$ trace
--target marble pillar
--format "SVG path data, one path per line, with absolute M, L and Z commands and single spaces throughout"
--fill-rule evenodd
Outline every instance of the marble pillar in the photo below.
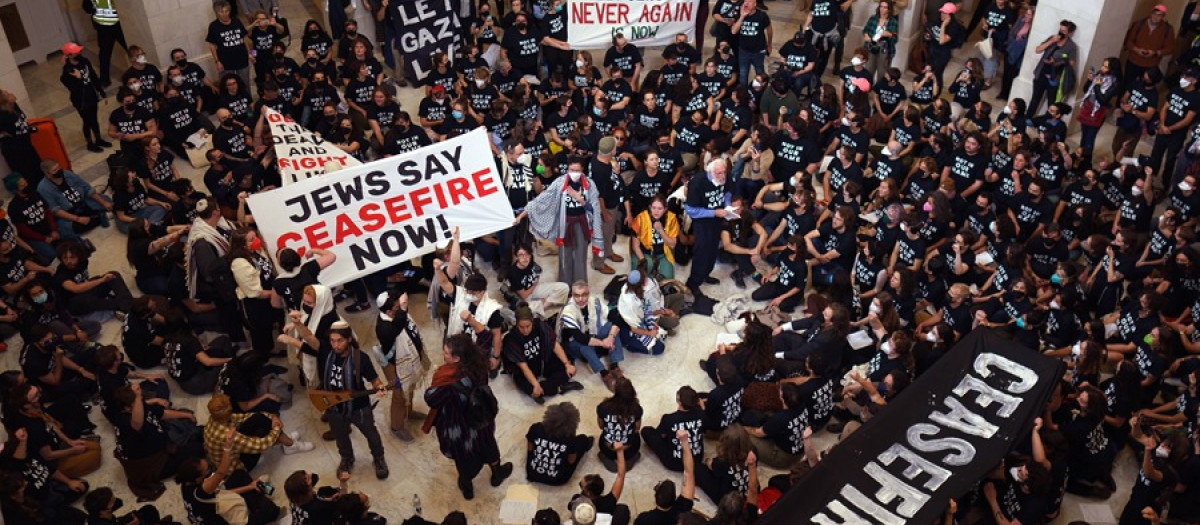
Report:
M 164 70 L 170 63 L 171 49 L 180 48 L 187 52 L 189 60 L 197 63 L 204 68 L 210 77 L 216 74 L 214 60 L 205 41 L 209 22 L 215 19 L 212 0 L 142 0 L 119 3 L 121 22 L 128 44 L 140 46 L 144 50 L 149 61 Z M 116 63 L 121 63 L 114 57 Z
M 1072 21 L 1078 26 L 1073 38 L 1079 49 L 1077 72 L 1080 82 L 1090 67 L 1097 67 L 1107 57 L 1120 56 L 1124 36 L 1133 18 L 1136 3 L 1128 0 L 1040 0 L 1031 29 L 1028 47 L 1023 60 L 1019 76 L 1014 81 L 1011 94 L 1013 98 L 1029 99 L 1032 95 L 1034 71 L 1042 55 L 1036 52 L 1036 47 L 1059 30 L 1060 23 L 1063 19 Z M 1074 93 L 1066 102 L 1073 104 L 1076 97 Z

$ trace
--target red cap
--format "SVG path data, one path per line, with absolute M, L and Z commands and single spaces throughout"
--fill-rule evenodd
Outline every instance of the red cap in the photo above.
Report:
M 860 77 L 856 77 L 852 79 L 852 84 L 857 91 L 865 92 L 870 90 L 870 83 L 867 79 Z
M 942 13 L 949 14 L 954 14 L 957 12 L 958 8 L 953 2 L 947 2 L 938 10 Z
M 443 85 L 439 84 L 436 85 L 435 85 L 431 88 L 431 92 L 436 93 L 440 92 L 443 93 L 446 91 Z
M 1167 13 L 1167 8 L 1164 4 L 1159 4 L 1154 6 L 1153 10 L 1162 12 L 1163 14 Z
M 62 47 L 62 53 L 65 55 L 72 55 L 79 54 L 83 49 L 83 47 L 73 42 L 66 42 Z

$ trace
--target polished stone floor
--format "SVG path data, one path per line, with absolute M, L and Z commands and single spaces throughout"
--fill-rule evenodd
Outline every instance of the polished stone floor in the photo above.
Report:
M 490 488 L 482 474 L 476 482 L 476 500 L 465 503 L 455 487 L 455 473 L 449 460 L 439 454 L 435 437 L 422 435 L 410 445 L 383 434 L 392 477 L 383 483 L 374 479 L 364 439 L 356 433 L 353 440 L 360 456 L 351 488 L 369 493 L 374 510 L 396 522 L 412 514 L 412 495 L 420 494 L 425 516 L 437 522 L 451 510 L 464 510 L 474 524 L 500 523 L 497 510 L 507 488 L 524 482 L 524 433 L 531 424 L 541 419 L 542 407 L 518 394 L 507 379 L 501 379 L 495 389 L 503 408 L 498 437 L 504 459 L 516 463 L 517 471 L 501 488 Z M 674 392 L 679 386 L 690 385 L 702 392 L 712 387 L 695 363 L 712 351 L 714 339 L 723 329 L 703 316 L 685 317 L 678 334 L 668 340 L 668 352 L 658 357 L 632 355 L 623 367 L 637 388 L 646 416 L 643 424 L 656 425 L 661 414 L 674 410 Z M 96 185 L 102 186 L 105 155 L 84 150 L 79 121 L 68 103 L 66 92 L 58 82 L 59 64 L 54 59 L 39 66 L 25 65 L 21 70 L 34 106 L 26 110 L 30 116 L 55 116 L 76 171 Z M 318 472 L 327 483 L 333 481 L 338 459 L 333 443 L 319 441 L 324 427 L 307 401 L 299 397 L 282 415 L 286 428 L 300 430 L 304 439 L 318 442 L 315 452 L 285 457 L 278 450 L 269 453 L 254 474 L 270 474 L 278 490 L 274 499 L 283 505 L 282 482 L 291 472 L 302 468 Z M 646 459 L 630 472 L 622 502 L 631 506 L 635 513 L 653 508 L 653 486 L 662 479 L 679 479 L 680 475 L 664 470 L 655 459 Z M 90 265 L 94 272 L 117 270 L 132 284 L 132 271 L 124 256 L 124 236 L 111 229 L 93 232 L 89 237 L 99 249 Z M 104 466 L 88 478 L 92 486 L 110 486 L 128 502 L 135 501 L 126 488 L 122 471 L 111 455 L 113 431 L 98 413 L 93 417 L 104 437 Z M 585 390 L 554 399 L 573 402 L 583 415 L 580 431 L 594 435 L 599 429 L 591 413 L 607 393 L 598 376 L 581 371 Z M 1130 452 L 1125 452 L 1118 458 L 1115 469 L 1119 490 L 1105 505 L 1119 515 L 1137 470 Z M 768 4 L 778 44 L 796 31 L 799 12 L 793 3 L 776 1 Z M 539 507 L 552 507 L 562 512 L 577 487 L 575 481 L 563 487 L 539 487 Z M 441 342 L 421 296 L 412 302 L 428 347 L 436 349 Z M 283 2 L 283 12 L 298 30 L 301 21 L 318 15 L 307 2 Z M 172 400 L 177 407 L 195 410 L 201 423 L 208 418 L 204 398 L 177 393 Z M 1085 500 L 1069 496 L 1057 524 L 1082 519 Z M 185 515 L 174 486 L 156 503 L 164 514 Z M 361 334 L 372 334 L 373 311 L 345 315 Z M 600 473 L 610 486 L 613 478 L 592 455 L 587 456 L 576 474 Z M 17 368 L 19 340 L 8 341 L 13 350 L 0 355 L 0 369 Z M 421 94 L 417 89 L 401 89 L 401 107 L 415 113 Z M 726 278 L 710 290 L 710 296 L 723 297 L 739 293 Z M 120 325 L 114 321 L 105 324 L 102 343 L 119 342 Z M 177 161 L 178 170 L 202 187 L 202 172 Z M 551 258 L 540 258 L 548 279 L 553 279 L 556 266 Z M 822 432 L 815 438 L 822 448 L 833 445 L 837 438 Z M 650 68 L 660 64 L 658 49 L 645 52 Z M 700 494 L 697 509 L 712 513 L 714 505 Z M 608 280 L 597 274 L 591 277 L 592 289 L 599 291 Z M 101 109 L 102 122 L 115 106 L 110 99 Z M 381 428 L 385 429 L 386 410 L 376 409 Z M 725 278 L 731 269 L 720 264 L 715 275 Z M 708 455 L 716 453 L 716 441 L 707 442 Z M 775 472 L 763 467 L 759 478 L 764 480 Z M 440 352 L 430 352 L 435 365 L 441 362 Z M 615 266 L 622 272 L 628 271 L 627 263 Z M 126 67 L 121 58 L 116 58 L 118 67 Z M 1102 133 L 1099 143 L 1104 144 L 1108 134 Z M 618 251 L 626 255 L 623 241 Z M 994 98 L 995 89 L 985 95 Z

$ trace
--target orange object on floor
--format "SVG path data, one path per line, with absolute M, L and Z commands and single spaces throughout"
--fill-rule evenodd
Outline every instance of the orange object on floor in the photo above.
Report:
M 71 163 L 65 145 L 58 130 L 56 122 L 51 118 L 35 118 L 28 121 L 29 125 L 38 131 L 31 136 L 34 147 L 43 160 L 51 159 L 56 161 L 63 169 L 71 170 Z

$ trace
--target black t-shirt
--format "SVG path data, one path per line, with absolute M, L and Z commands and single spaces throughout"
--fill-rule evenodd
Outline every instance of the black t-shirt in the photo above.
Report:
M 811 10 L 812 22 L 812 30 L 816 33 L 827 33 L 835 29 L 837 25 L 837 21 L 840 14 L 840 8 L 839 3 L 835 0 L 815 0 L 812 4 Z
M 526 364 L 537 378 L 543 377 L 544 368 L 547 361 L 556 357 L 553 355 L 554 339 L 545 323 L 535 321 L 533 328 L 529 335 L 523 335 L 518 329 L 511 330 L 503 337 L 503 358 L 514 374 L 519 374 L 516 365 L 522 363 Z
M 697 173 L 688 183 L 686 204 L 692 207 L 713 210 L 721 209 L 726 206 L 727 188 L 728 184 L 718 186 L 706 173 Z
M 147 131 L 147 122 L 153 118 L 152 114 L 141 108 L 135 105 L 127 112 L 121 108 L 118 108 L 111 113 L 109 119 L 110 124 L 114 125 L 119 133 L 128 134 L 137 134 Z
M 177 381 L 186 381 L 192 378 L 200 369 L 203 365 L 197 360 L 197 355 L 204 350 L 200 341 L 194 337 L 175 337 L 166 341 L 163 346 L 165 361 L 169 375 Z
M 1200 93 L 1194 89 L 1190 92 L 1178 87 L 1172 87 L 1167 97 L 1167 102 L 1165 116 L 1162 117 L 1162 122 L 1164 126 L 1172 126 L 1178 123 L 1186 117 L 1188 111 L 1200 111 Z M 1185 129 L 1174 132 L 1177 133 L 1186 133 Z
M 636 214 L 640 210 L 646 210 L 651 200 L 656 196 L 661 195 L 665 195 L 670 179 L 670 174 L 660 171 L 651 177 L 647 172 L 643 171 L 638 172 L 628 189 L 629 196 Z
M 132 425 L 132 413 L 123 411 L 113 415 L 112 421 L 117 440 L 115 453 L 118 458 L 125 459 L 139 459 L 148 457 L 162 450 L 168 442 L 168 437 L 162 425 L 163 407 L 156 404 L 145 404 L 143 422 L 140 430 L 135 430 Z
M 297 270 L 296 275 L 287 277 L 280 275 L 275 277 L 272 286 L 273 290 L 283 299 L 287 309 L 296 310 L 300 308 L 303 288 L 310 285 L 319 283 L 318 278 L 321 269 L 319 263 L 315 260 L 310 260 L 303 263 Z
M 532 261 L 526 268 L 521 268 L 515 264 L 510 267 L 507 278 L 510 288 L 514 292 L 527 290 L 533 287 L 540 279 L 542 272 L 541 266 Z
M 783 451 L 793 455 L 799 455 L 804 451 L 804 445 L 802 435 L 805 428 L 810 425 L 808 411 L 804 406 L 797 409 L 791 408 L 777 413 L 768 419 L 761 429 L 765 433 L 767 438 L 771 440 Z
M 817 145 L 802 134 L 793 139 L 788 133 L 782 131 L 776 134 L 772 147 L 775 157 L 770 170 L 776 180 L 783 180 L 792 178 L 795 173 L 804 169 L 811 164 L 817 163 L 821 161 L 822 154 Z
M 422 128 L 414 124 L 410 124 L 405 130 L 398 127 L 393 127 L 387 131 L 384 138 L 383 151 L 385 155 L 397 155 L 408 152 L 414 151 L 424 146 L 430 145 L 432 142 L 429 137 Z
M 680 494 L 670 508 L 666 510 L 656 508 L 639 514 L 635 520 L 633 525 L 675 525 L 680 515 L 691 511 L 694 505 L 693 499 L 686 499 Z
M 604 205 L 610 208 L 615 208 L 624 202 L 625 194 L 624 182 L 614 170 L 610 164 L 593 159 L 589 164 L 589 177 L 595 184 Z
M 624 78 L 633 78 L 636 66 L 643 63 L 643 60 L 639 49 L 634 44 L 626 44 L 623 50 L 618 50 L 615 45 L 611 47 L 606 51 L 603 64 L 606 68 L 610 69 L 615 66 L 621 69 L 623 74 Z
M 302 505 L 291 505 L 290 510 L 293 525 L 330 525 L 334 523 L 338 513 L 334 502 L 316 497 L 314 497 L 306 503 Z
M 766 13 L 761 10 L 756 10 L 755 12 L 744 17 L 738 33 L 738 46 L 739 52 L 744 51 L 754 53 L 762 53 L 766 51 L 767 41 L 767 31 L 771 24 L 770 18 Z
M 1044 195 L 1037 202 L 1027 193 L 1022 193 L 1015 198 L 1012 210 L 1022 231 L 1027 232 L 1031 232 L 1036 228 L 1038 224 L 1049 223 L 1053 217 L 1054 205 Z
M 24 112 L 20 109 L 18 105 L 14 104 L 12 112 L 4 111 L 0 111 L 0 132 L 8 133 L 15 136 L 28 135 L 32 133 L 32 129 L 28 124 Z
M 507 56 L 515 70 L 523 74 L 536 74 L 539 54 L 541 47 L 540 42 L 543 36 L 535 25 L 530 25 L 523 34 L 514 28 L 505 31 L 500 45 L 507 51 Z
M 189 522 L 193 525 L 227 525 L 227 523 L 217 512 L 216 494 L 205 492 L 201 483 L 188 482 L 181 485 L 181 493 Z
M 532 448 L 527 451 L 526 468 L 530 481 L 545 483 L 554 485 L 565 483 L 572 471 L 568 469 L 568 456 L 573 454 L 577 455 L 582 451 L 576 450 L 571 439 L 561 440 L 550 437 L 542 423 L 538 422 L 532 425 L 525 436 L 526 441 Z
M 988 160 L 985 152 L 979 151 L 974 155 L 970 155 L 963 150 L 955 153 L 953 163 L 950 167 L 950 175 L 955 184 L 956 193 L 964 191 L 977 181 L 982 182 L 988 165 Z
M 425 97 L 420 104 L 418 112 L 418 117 L 431 121 L 442 121 L 447 119 L 450 115 L 452 108 L 449 97 L 443 98 L 441 103 L 430 97 Z M 400 109 L 397 106 L 396 110 Z
M 643 410 L 639 405 L 631 418 L 625 419 L 608 411 L 604 403 L 597 405 L 596 411 L 600 426 L 600 442 L 608 444 L 624 442 L 629 449 L 640 444 L 640 435 L 635 430 L 635 424 L 642 419 Z
M 742 412 L 742 398 L 745 386 L 741 378 L 736 378 L 729 383 L 719 385 L 709 392 L 705 404 L 705 411 L 708 424 L 712 426 L 709 430 L 716 429 L 723 429 L 737 421 L 740 417 Z
M 218 20 L 213 20 L 210 24 L 206 38 L 206 42 L 214 45 L 217 50 L 217 57 L 226 71 L 242 69 L 249 65 L 249 51 L 246 47 L 244 39 L 248 34 L 239 19 L 235 16 L 231 17 L 230 24 L 223 24 Z

